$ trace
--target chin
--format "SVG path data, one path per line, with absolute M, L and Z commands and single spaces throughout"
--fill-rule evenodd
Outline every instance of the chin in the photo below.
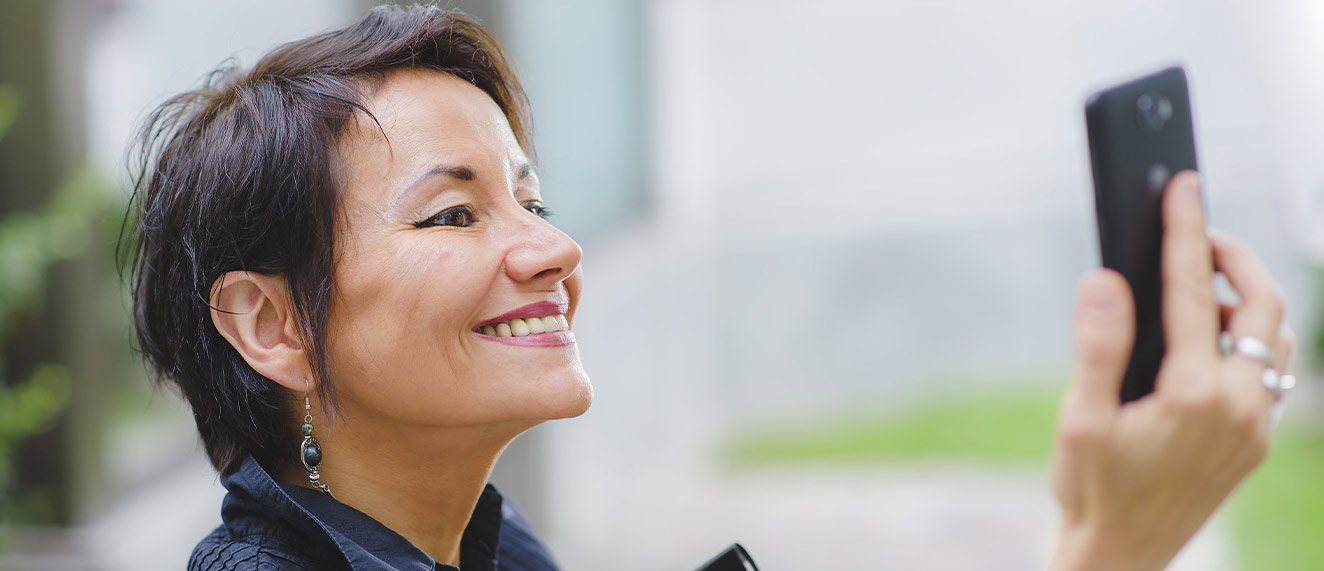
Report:
M 545 419 L 549 420 L 572 418 L 582 415 L 590 408 L 593 398 L 593 387 L 587 376 L 580 372 L 577 379 L 565 386 L 556 399 L 556 405 Z
M 593 398 L 593 388 L 590 382 L 585 378 L 577 405 L 570 414 L 562 418 L 573 418 L 581 415 L 588 411 L 591 406 Z

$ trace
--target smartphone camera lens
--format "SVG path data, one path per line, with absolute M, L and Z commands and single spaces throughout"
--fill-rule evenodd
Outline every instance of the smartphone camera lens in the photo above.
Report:
M 1165 124 L 1173 115 L 1173 108 L 1170 100 L 1157 93 L 1147 93 L 1137 98 L 1137 111 L 1140 124 L 1149 131 L 1154 132 L 1162 129 Z

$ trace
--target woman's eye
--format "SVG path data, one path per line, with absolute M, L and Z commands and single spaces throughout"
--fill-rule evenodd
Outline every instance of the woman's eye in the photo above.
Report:
M 551 210 L 544 206 L 541 201 L 533 200 L 529 201 L 521 202 L 521 206 L 530 212 L 544 219 L 548 218 L 553 214 Z
M 474 213 L 468 206 L 456 206 L 444 210 L 421 222 L 415 223 L 416 228 L 439 226 L 467 227 L 472 225 L 475 221 Z

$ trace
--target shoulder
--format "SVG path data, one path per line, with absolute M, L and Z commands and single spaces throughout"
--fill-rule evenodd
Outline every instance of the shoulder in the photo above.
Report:
M 188 571 L 320 571 L 344 568 L 343 561 L 339 563 L 318 560 L 296 549 L 296 542 L 290 541 L 278 534 L 253 534 L 236 537 L 222 525 L 197 544 L 190 557 L 187 567 Z
M 525 571 L 557 571 L 559 567 L 534 530 L 527 516 L 519 506 L 507 500 L 502 506 L 502 528 L 499 549 L 500 568 Z

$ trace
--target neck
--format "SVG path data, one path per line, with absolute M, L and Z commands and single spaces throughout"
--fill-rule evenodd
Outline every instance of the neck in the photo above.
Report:
M 410 430 L 360 421 L 349 424 L 337 423 L 324 429 L 319 424 L 316 435 L 326 455 L 320 470 L 321 481 L 329 485 L 338 501 L 357 509 L 404 537 L 439 562 L 459 566 L 460 542 L 471 515 L 500 454 L 513 438 L 530 426 L 526 423 L 518 426 L 497 426 Z M 308 486 L 307 473 L 297 463 L 281 477 L 288 482 Z

